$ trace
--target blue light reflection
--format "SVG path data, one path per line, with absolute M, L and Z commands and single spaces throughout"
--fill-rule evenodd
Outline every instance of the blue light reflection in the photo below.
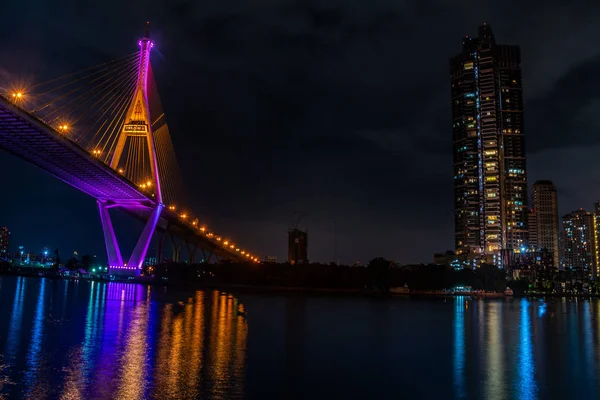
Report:
M 531 321 L 529 313 L 529 301 L 526 299 L 522 299 L 521 302 L 519 348 L 518 371 L 518 380 L 517 384 L 518 390 L 518 398 L 524 400 L 532 400 L 536 398 L 537 389 L 535 379 L 535 365 L 533 355 L 532 337 L 531 328 Z

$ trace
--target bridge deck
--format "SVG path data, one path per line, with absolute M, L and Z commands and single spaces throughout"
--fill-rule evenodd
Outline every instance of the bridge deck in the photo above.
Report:
M 33 115 L 15 105 L 11 101 L 0 95 L 0 147 L 96 199 L 115 202 L 126 212 L 140 219 L 146 220 L 150 208 L 156 204 L 154 200 L 138 190 L 134 184 L 79 146 Z M 176 214 L 165 210 L 159 224 L 164 229 L 169 225 L 171 231 L 176 231 L 192 244 L 225 258 L 235 260 L 246 260 L 240 254 L 207 237 L 185 221 L 180 220 Z
M 14 105 L 4 97 L 0 96 L 0 147 L 21 158 L 35 165 L 59 179 L 96 199 L 121 201 L 146 202 L 150 200 L 147 196 L 142 193 L 130 182 L 108 166 L 91 155 L 85 150 L 32 115 Z

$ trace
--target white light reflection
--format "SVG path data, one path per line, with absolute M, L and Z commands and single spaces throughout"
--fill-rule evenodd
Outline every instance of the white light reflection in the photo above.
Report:
M 485 398 L 490 400 L 506 398 L 504 391 L 504 372 L 503 365 L 504 357 L 503 352 L 501 315 L 503 311 L 503 304 L 499 302 L 491 302 L 487 304 L 488 311 L 487 316 L 487 330 L 488 334 L 487 349 L 487 372 L 485 388 Z

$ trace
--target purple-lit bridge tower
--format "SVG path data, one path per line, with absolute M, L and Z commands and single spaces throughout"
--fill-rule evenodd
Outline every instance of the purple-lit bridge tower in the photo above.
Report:
M 150 39 L 148 23 L 145 36 L 139 42 L 139 51 L 119 59 L 26 88 L 0 86 L 0 147 L 34 165 L 96 199 L 104 236 L 110 273 L 119 275 L 138 276 L 142 270 L 151 242 L 155 240 L 157 264 L 164 259 L 164 243 L 168 236 L 173 247 L 172 259 L 179 262 L 182 244 L 187 251 L 187 261 L 192 263 L 199 252 L 205 263 L 213 258 L 237 261 L 258 262 L 258 258 L 232 241 L 211 231 L 181 205 L 183 194 L 177 162 L 150 63 L 150 54 L 154 44 Z M 123 256 L 111 218 L 110 209 L 117 209 L 143 222 L 144 227 L 128 259 Z
M 133 251 L 128 262 L 124 263 L 108 209 L 115 206 L 120 206 L 124 208 L 131 207 L 130 203 L 120 204 L 118 199 L 112 199 L 108 201 L 97 200 L 101 218 L 110 271 L 131 270 L 139 273 L 142 267 L 154 232 L 157 226 L 161 212 L 164 207 L 161 191 L 161 182 L 158 172 L 156 149 L 152 133 L 152 128 L 148 95 L 148 79 L 150 63 L 150 51 L 154 45 L 149 37 L 149 24 L 147 23 L 145 36 L 139 42 L 140 50 L 138 70 L 138 78 L 131 103 L 125 115 L 125 121 L 120 131 L 110 165 L 113 170 L 118 168 L 128 138 L 140 138 L 146 142 L 152 181 L 148 181 L 147 185 L 154 188 L 152 195 L 156 199 L 156 203 L 152 205 L 150 215 Z

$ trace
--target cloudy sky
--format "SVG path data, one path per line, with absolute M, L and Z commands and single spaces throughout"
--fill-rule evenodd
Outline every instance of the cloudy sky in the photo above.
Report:
M 600 48 L 600 5 L 587 2 L 572 6 L 563 1 L 443 1 L 339 0 L 300 1 L 278 0 L 236 1 L 104 1 L 85 6 L 79 1 L 11 1 L 0 4 L 0 69 L 5 76 L 22 77 L 58 76 L 135 51 L 146 20 L 150 20 L 156 45 L 152 62 L 187 191 L 188 204 L 203 222 L 261 254 L 286 258 L 286 232 L 295 215 L 302 214 L 300 227 L 309 231 L 309 255 L 312 260 L 350 262 L 383 256 L 406 262 L 430 262 L 433 253 L 453 248 L 452 161 L 448 59 L 461 50 L 461 37 L 475 34 L 483 21 L 492 26 L 498 43 L 522 46 L 529 180 L 550 179 L 558 186 L 561 215 L 579 207 L 590 208 L 600 197 Z M 14 244 L 34 249 L 45 245 L 105 256 L 95 202 L 29 165 L 1 152 L 2 186 L 0 200 L 0 225 L 10 226 Z M 124 216 L 116 220 L 126 246 L 140 227 Z

